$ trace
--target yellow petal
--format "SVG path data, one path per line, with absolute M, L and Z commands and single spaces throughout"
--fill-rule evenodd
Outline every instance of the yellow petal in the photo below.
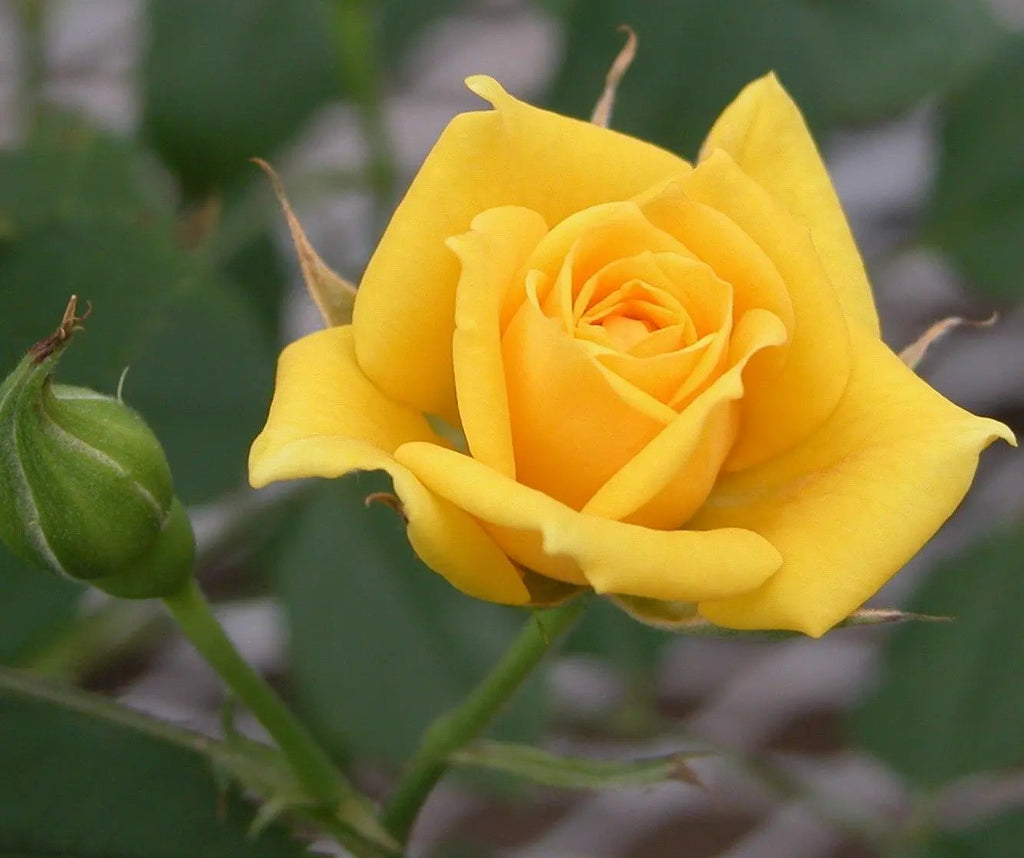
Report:
M 702 503 L 710 491 L 734 439 L 738 417 L 737 401 L 744 395 L 743 371 L 749 359 L 761 349 L 785 342 L 786 332 L 779 318 L 764 310 L 750 310 L 738 323 L 732 342 L 731 368 L 721 376 L 640 452 L 599 489 L 583 508 L 583 512 L 603 518 L 624 519 L 649 527 L 672 528 L 682 525 Z
M 680 410 L 713 380 L 720 371 L 732 328 L 732 287 L 716 276 L 709 266 L 690 257 L 675 253 L 658 253 L 636 256 L 611 264 L 585 285 L 588 292 L 596 292 L 596 281 L 607 272 L 614 272 L 621 277 L 621 272 L 632 270 L 647 284 L 658 287 L 677 301 L 694 341 L 687 348 L 677 344 L 672 350 L 657 348 L 659 338 L 673 331 L 664 329 L 652 332 L 627 352 L 609 351 L 595 355 L 601 364 L 675 409 Z M 579 336 L 586 337 L 587 333 L 580 331 Z
M 714 124 L 702 148 L 702 159 L 717 149 L 725 150 L 744 171 L 779 199 L 786 208 L 809 227 L 815 244 L 845 312 L 877 334 L 879 329 L 877 313 L 862 261 L 828 173 L 799 109 L 772 73 L 747 86 Z
M 719 149 L 679 183 L 685 194 L 720 211 L 736 224 L 762 249 L 781 275 L 792 301 L 793 315 L 790 343 L 781 369 L 770 355 L 763 362 L 755 357 L 749 366 L 740 435 L 725 468 L 738 470 L 764 461 L 792 447 L 820 425 L 835 407 L 845 387 L 849 372 L 849 340 L 847 321 L 807 229 L 736 165 L 728 155 Z M 737 306 L 743 301 L 739 284 L 735 284 Z M 722 254 L 725 247 L 711 252 Z
M 492 78 L 471 77 L 466 85 L 494 105 L 495 110 L 461 114 L 450 123 L 427 158 L 395 214 L 367 268 L 357 296 L 354 314 L 357 359 L 366 373 L 389 397 L 457 423 L 456 397 L 452 361 L 455 295 L 459 274 L 458 260 L 443 244 L 448 237 L 468 231 L 473 216 L 492 207 L 514 205 L 533 209 L 552 226 L 572 213 L 603 202 L 626 199 L 658 181 L 688 169 L 686 162 L 665 150 L 609 130 L 531 107 L 509 96 Z
M 956 508 L 973 479 L 980 451 L 998 437 L 1013 442 L 1013 435 L 1002 423 L 974 416 L 950 403 L 913 373 L 871 333 L 853 323 L 851 327 L 854 361 L 849 384 L 841 402 L 826 424 L 791 452 L 759 467 L 723 478 L 690 524 L 702 528 L 737 526 L 758 532 L 779 550 L 785 562 L 776 575 L 759 589 L 744 596 L 700 604 L 701 613 L 717 625 L 745 629 L 791 629 L 818 636 L 852 612 L 881 587 L 931 537 Z
M 250 481 L 255 488 L 276 480 L 313 476 L 332 476 L 318 471 L 316 460 L 304 461 L 307 472 L 298 472 L 294 463 L 287 462 L 287 446 L 297 439 L 336 436 L 367 442 L 389 453 L 408 440 L 427 440 L 440 443 L 421 414 L 388 399 L 365 377 L 355 362 L 351 326 L 339 326 L 311 334 L 287 346 L 280 355 L 273 399 L 266 426 L 252 444 L 249 460 Z
M 780 557 L 772 545 L 752 532 L 733 528 L 705 531 L 661 531 L 597 518 L 578 513 L 546 495 L 515 482 L 461 454 L 424 443 L 412 442 L 396 450 L 396 457 L 428 487 L 493 529 L 536 535 L 544 554 L 574 567 L 595 590 L 679 601 L 693 601 L 710 598 L 706 593 L 740 594 L 758 586 L 779 567 Z
M 262 467 L 274 474 L 273 479 L 284 479 L 312 474 L 333 478 L 355 471 L 383 470 L 389 474 L 401 503 L 411 547 L 425 564 L 444 577 L 456 588 L 474 597 L 507 604 L 527 604 L 530 600 L 530 595 L 519 573 L 504 552 L 473 518 L 447 500 L 430 491 L 407 469 L 372 444 L 339 436 L 313 436 L 296 439 L 280 448 Z
M 545 317 L 531 300 L 523 304 L 506 331 L 502 341 L 510 420 L 518 481 L 542 491 L 577 509 L 609 478 L 657 434 L 676 415 L 671 409 L 603 368 L 563 328 L 561 320 Z
M 548 317 L 563 319 L 565 331 L 573 331 L 590 305 L 597 282 L 617 268 L 632 264 L 628 260 L 654 253 L 690 256 L 689 251 L 673 237 L 654 227 L 643 215 L 636 203 L 629 201 L 591 207 L 569 217 L 553 228 L 538 245 L 528 262 L 527 277 L 507 293 L 502 314 L 502 329 L 506 328 L 515 312 L 529 293 Z
M 528 256 L 547 230 L 543 220 L 531 209 L 503 207 L 489 210 L 473 219 L 471 232 L 448 239 L 448 244 L 458 257 L 462 266 L 455 308 L 455 330 L 453 342 L 454 368 L 460 415 L 469 448 L 475 458 L 508 476 L 516 477 L 501 345 L 500 312 L 506 292 Z
M 640 196 L 638 203 L 644 216 L 653 224 L 685 245 L 694 258 L 709 266 L 721 280 L 732 285 L 735 314 L 739 316 L 754 308 L 767 309 L 781 319 L 788 329 L 792 329 L 795 319 L 791 298 L 781 274 L 763 248 L 734 221 L 713 206 L 700 202 L 685 192 L 680 181 L 673 181 Z

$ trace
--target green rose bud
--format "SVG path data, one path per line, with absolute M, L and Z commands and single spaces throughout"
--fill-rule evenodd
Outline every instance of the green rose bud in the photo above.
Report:
M 113 595 L 128 598 L 160 597 L 178 592 L 191 575 L 195 541 L 187 515 L 174 494 L 169 466 L 158 440 L 139 415 L 118 398 L 51 382 L 55 363 L 84 317 L 77 316 L 74 295 L 56 332 L 34 346 L 0 388 L 0 537 L 16 555 L 46 568 L 89 583 Z

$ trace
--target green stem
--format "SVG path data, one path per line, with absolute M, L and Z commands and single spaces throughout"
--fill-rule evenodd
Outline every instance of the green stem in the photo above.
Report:
M 347 784 L 309 732 L 293 715 L 273 689 L 243 660 L 223 630 L 193 578 L 180 592 L 163 600 L 186 636 L 227 685 L 248 708 L 273 738 L 294 769 L 297 777 L 315 798 L 327 808 L 337 808 L 344 798 L 355 793 L 354 788 Z
M 481 733 L 542 659 L 555 641 L 568 630 L 585 608 L 586 597 L 579 597 L 559 607 L 537 613 L 527 621 L 516 639 L 490 673 L 462 703 L 430 724 L 423 734 L 419 747 L 410 760 L 391 799 L 385 808 L 383 818 L 384 825 L 399 842 L 405 842 L 419 812 L 432 789 L 449 768 L 451 754 Z

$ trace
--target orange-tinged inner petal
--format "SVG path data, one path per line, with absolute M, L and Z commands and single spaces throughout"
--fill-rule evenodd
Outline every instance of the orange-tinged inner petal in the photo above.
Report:
M 622 520 L 657 528 L 673 528 L 682 525 L 704 501 L 716 481 L 722 463 L 730 450 L 738 429 L 739 403 L 744 394 L 745 366 L 759 351 L 784 344 L 787 334 L 781 320 L 766 310 L 753 309 L 741 318 L 729 346 L 728 370 L 717 377 L 714 382 L 598 490 L 583 508 L 584 512 L 601 517 Z
M 602 483 L 649 441 L 674 414 L 670 409 L 635 388 L 628 392 L 616 384 L 563 328 L 560 320 L 546 317 L 531 300 L 523 304 L 501 339 L 517 477 L 521 483 L 538 489 L 572 507 L 580 507 Z
M 547 315 L 561 317 L 567 330 L 572 330 L 576 320 L 574 313 L 576 297 L 583 284 L 603 268 L 622 259 L 648 253 L 674 253 L 688 256 L 689 252 L 681 242 L 656 227 L 645 217 L 635 202 L 620 202 L 591 207 L 577 213 L 554 226 L 536 247 L 527 264 L 530 273 L 521 287 L 508 293 L 502 312 L 502 328 L 506 327 L 526 296 L 526 282 L 532 283 L 538 303 Z

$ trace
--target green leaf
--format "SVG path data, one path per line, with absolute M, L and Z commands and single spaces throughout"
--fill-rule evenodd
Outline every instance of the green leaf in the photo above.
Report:
M 390 487 L 380 474 L 362 475 L 324 484 L 285 533 L 272 560 L 272 577 L 288 611 L 293 690 L 312 727 L 340 754 L 356 749 L 360 754 L 395 761 L 406 757 L 415 746 L 421 731 L 430 720 L 456 703 L 482 678 L 511 641 L 523 618 L 524 612 L 473 600 L 459 593 L 412 555 L 399 514 L 382 504 L 363 505 L 365 496 Z M 497 727 L 500 736 L 527 741 L 539 732 L 545 716 L 541 679 L 530 679 Z
M 268 229 L 259 233 L 239 247 L 225 259 L 222 269 L 232 282 L 242 285 L 247 302 L 254 310 L 264 331 L 276 342 L 280 339 L 280 317 L 286 298 L 291 259 L 286 260 Z
M 124 390 L 125 400 L 145 416 L 166 448 L 179 495 L 188 502 L 206 498 L 242 481 L 248 444 L 261 422 L 270 386 L 271 359 L 258 326 L 249 311 L 217 276 L 173 246 L 167 233 L 110 219 L 90 218 L 47 223 L 33 229 L 0 256 L 0 281 L 12 284 L 17 292 L 3 295 L 4 311 L 0 318 L 0 366 L 11 367 L 32 342 L 50 331 L 70 293 L 90 300 L 94 309 L 74 353 L 61 366 L 60 381 L 85 385 L 107 393 L 115 392 L 123 369 L 130 367 Z
M 337 74 L 326 4 L 317 0 L 152 0 L 147 4 L 148 36 L 142 64 L 143 130 L 147 139 L 179 177 L 188 195 L 199 196 L 251 169 L 246 159 L 255 156 L 269 158 L 300 129 L 316 108 L 337 94 Z
M 66 124 L 31 141 L 22 149 L 0 155 L 0 220 L 8 225 L 0 251 L 0 368 L 12 368 L 31 344 L 51 332 L 72 292 L 95 308 L 73 353 L 61 366 L 60 380 L 114 393 L 124 368 L 129 367 L 124 399 L 144 414 L 167 449 L 178 492 L 187 501 L 203 500 L 242 481 L 248 444 L 262 421 L 270 389 L 272 360 L 264 331 L 234 288 L 199 255 L 186 253 L 176 244 L 172 222 L 150 198 L 133 153 L 121 144 L 78 125 Z
M 82 587 L 71 581 L 29 566 L 0 545 L 0 664 L 17 664 L 48 643 L 74 620 Z
M 985 822 L 966 831 L 942 835 L 932 840 L 910 854 L 909 858 L 1008 858 L 1019 853 L 1021 844 L 1024 843 L 1024 812 L 1018 811 Z
M 0 240 L 15 238 L 25 230 L 55 217 L 89 217 L 118 216 L 128 221 L 150 219 L 164 211 L 155 185 L 138 153 L 126 142 L 89 126 L 81 119 L 67 115 L 49 115 L 22 149 L 0 153 Z
M 207 760 L 198 751 L 120 723 L 14 692 L 6 683 L 0 687 L 0 717 L 4 739 L 0 746 L 0 855 L 69 856 L 76 858 L 181 858 L 301 858 L 309 853 L 280 826 L 270 826 L 254 838 L 248 834 L 254 811 L 235 797 L 220 793 Z
M 1020 618 L 1024 613 L 1023 534 L 1015 531 L 992 537 L 935 570 L 915 601 L 914 610 L 953 616 L 953 623 L 908 625 L 897 630 L 887 648 L 882 681 L 852 720 L 853 732 L 863 746 L 886 761 L 917 787 L 933 788 L 963 775 L 1020 764 L 1024 757 L 1024 679 L 1019 668 L 1024 661 L 1024 637 L 1020 630 Z
M 774 69 L 816 126 L 864 121 L 898 111 L 959 79 L 987 55 L 1002 34 L 983 4 L 974 0 L 859 0 L 855 2 L 808 2 L 804 0 L 774 0 L 770 3 L 752 3 L 747 0 L 695 0 L 687 3 L 659 0 L 639 4 L 630 0 L 591 0 L 574 4 L 568 18 L 567 49 L 549 100 L 558 111 L 588 117 L 604 83 L 604 75 L 623 41 L 617 25 L 628 23 L 639 37 L 639 54 L 619 89 L 612 126 L 687 155 L 694 153 L 715 118 L 746 83 Z
M 536 747 L 491 741 L 478 741 L 452 755 L 451 760 L 456 765 L 486 769 L 544 785 L 564 789 L 587 790 L 615 789 L 644 786 L 671 781 L 696 783 L 695 776 L 686 761 L 699 756 L 706 756 L 706 752 L 684 752 L 634 760 L 598 760 L 558 756 Z
M 984 292 L 1002 298 L 1018 299 L 1024 296 L 1024 244 L 1019 240 L 1024 231 L 1024 100 L 1020 97 L 1024 82 L 1024 37 L 1018 35 L 980 74 L 954 94 L 944 106 L 945 119 L 941 133 L 941 152 L 938 172 L 923 237 L 945 251 L 968 279 L 969 284 Z

